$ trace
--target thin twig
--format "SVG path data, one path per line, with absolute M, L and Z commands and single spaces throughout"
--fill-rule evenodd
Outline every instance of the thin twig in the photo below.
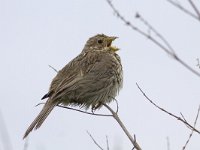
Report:
M 197 60 L 197 65 L 196 65 L 199 69 L 200 67 L 200 63 L 199 58 L 195 59 Z
M 182 149 L 183 150 L 185 150 L 188 144 L 191 139 L 192 136 L 194 132 L 193 128 L 192 130 L 188 138 L 188 139 Z M 195 128 L 196 126 L 199 115 L 200 111 L 200 105 L 199 105 L 196 117 L 194 123 L 193 127 Z
M 194 14 L 188 10 L 178 3 L 173 1 L 174 0 L 167 0 L 168 2 L 172 4 L 172 5 L 176 7 L 185 13 L 199 21 L 200 21 L 200 19 Z
M 51 65 L 47 65 L 56 72 L 58 72 L 58 70 L 57 70 L 53 67 Z
M 175 59 L 186 68 L 195 74 L 200 77 L 200 73 L 191 68 L 191 67 L 178 57 Z
M 109 150 L 109 145 L 108 136 L 106 134 L 106 144 L 107 150 Z
M 167 150 L 170 150 L 170 142 L 169 137 L 166 137 L 167 145 Z
M 69 107 L 61 105 L 57 105 L 57 107 L 59 107 L 71 110 L 83 113 L 96 116 L 101 116 L 112 117 L 112 115 L 101 114 L 86 112 L 88 111 L 82 111 L 82 110 Z M 39 103 L 35 106 L 38 106 L 42 104 L 46 104 L 44 103 Z
M 117 108 L 116 109 L 116 115 L 118 113 L 119 107 L 118 102 L 114 97 L 113 99 L 115 100 Z
M 183 123 L 192 130 L 194 130 L 196 132 L 200 134 L 200 131 L 198 130 L 187 122 L 187 121 L 178 116 L 177 116 L 172 113 L 171 113 L 163 108 L 159 106 L 150 99 L 144 92 L 136 82 L 136 84 L 137 86 L 140 91 L 149 102 L 155 106 L 155 107 L 169 115 L 175 118 Z
M 187 121 L 182 113 L 180 112 L 181 115 L 184 121 Z
M 119 12 L 114 6 L 111 1 L 112 0 L 106 0 L 109 5 L 116 15 L 121 21 L 125 23 L 126 26 L 130 27 L 130 28 L 138 33 L 143 36 L 147 38 L 152 42 L 159 47 L 164 51 L 171 56 L 178 62 L 183 66 L 193 73 L 199 77 L 200 77 L 200 73 L 196 71 L 192 68 L 185 62 L 174 53 L 171 52 L 173 51 L 169 49 L 169 44 L 166 48 L 166 46 L 162 44 L 157 40 L 149 34 L 147 33 L 135 26 L 129 21 L 122 16 Z M 163 41 L 165 44 L 166 42 Z M 149 22 L 148 24 L 150 25 Z M 162 40 L 162 38 L 160 39 Z
M 199 20 L 200 18 L 200 13 L 198 9 L 192 0 L 188 0 L 188 1 L 198 16 Z
M 139 144 L 137 142 L 135 137 L 134 139 L 126 128 L 122 121 L 121 121 L 119 117 L 108 105 L 104 104 L 103 104 L 111 113 L 113 117 L 118 123 L 121 127 L 122 129 L 125 133 L 135 148 L 137 150 L 142 150 Z
M 111 98 L 115 101 L 116 105 L 116 112 L 114 113 L 118 113 L 119 107 L 117 99 L 114 97 L 109 97 Z
M 180 112 L 180 114 L 182 118 L 186 123 L 187 121 L 183 114 Z M 190 129 L 190 128 L 187 124 L 186 126 Z
M 134 150 L 136 148 L 134 147 L 130 150 Z
M 87 133 L 93 141 L 98 148 L 102 150 L 104 150 L 96 141 L 91 134 L 87 131 Z
M 169 54 L 174 56 L 175 55 L 176 57 L 175 51 L 169 43 L 156 29 L 150 24 L 149 23 L 149 22 L 142 17 L 141 14 L 137 13 L 136 16 L 136 18 L 140 19 L 140 21 L 146 25 L 149 29 L 151 32 L 152 30 L 154 34 L 155 33 L 156 36 L 162 40 L 171 52 L 171 54 Z

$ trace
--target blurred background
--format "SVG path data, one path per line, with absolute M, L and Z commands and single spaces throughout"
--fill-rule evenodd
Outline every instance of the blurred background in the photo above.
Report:
M 36 116 L 40 111 L 42 106 L 35 107 L 35 105 L 41 102 L 41 97 L 47 93 L 52 78 L 56 75 L 55 71 L 47 66 L 50 65 L 59 70 L 72 59 L 79 54 L 88 38 L 98 33 L 120 37 L 113 43 L 121 50 L 117 53 L 121 56 L 124 72 L 124 86 L 117 98 L 119 105 L 119 116 L 132 135 L 136 135 L 138 142 L 143 149 L 156 150 L 182 149 L 191 131 L 185 125 L 157 109 L 145 99 L 136 86 L 136 82 L 140 85 L 147 95 L 158 104 L 174 114 L 180 115 L 180 112 L 184 115 L 188 122 L 193 123 L 195 119 L 198 107 L 200 103 L 200 78 L 186 69 L 149 40 L 131 29 L 122 22 L 116 15 L 105 0 L 86 0 L 82 1 L 76 0 L 71 1 L 61 0 L 53 1 L 55 0 L 0 0 L 0 67 L 1 73 L 0 84 L 0 150 L 23 150 L 26 140 L 22 140 L 24 132 Z M 97 150 L 99 149 L 93 142 L 86 132 L 88 130 L 100 145 L 106 149 L 106 134 L 108 137 L 110 150 L 128 150 L 132 149 L 132 145 L 117 123 L 113 118 L 93 116 L 73 111 L 60 108 L 56 108 L 51 114 L 40 129 L 31 133 L 28 138 L 27 149 L 30 150 L 55 150 L 53 149 L 65 150 L 69 149 L 74 150 Z M 200 58 L 200 22 L 187 15 L 175 7 L 165 0 L 113 0 L 112 2 L 119 11 L 125 17 L 135 25 L 142 28 L 145 32 L 148 30 L 139 20 L 135 18 L 135 14 L 138 12 L 165 37 L 175 50 L 178 55 L 193 68 L 197 71 L 200 71 L 197 65 L 197 58 Z M 200 135 L 194 134 L 187 148 L 191 150 L 195 150 L 200 149 Z M 194 12 L 187 0 L 181 1 L 181 5 Z M 99 113 L 109 113 L 105 108 L 98 112 Z M 200 123 L 197 121 L 197 128 L 200 129 Z M 115 109 L 115 102 L 110 105 Z M 167 147 L 167 138 L 169 143 L 171 145 Z M 198 0 L 194 1 L 199 4 Z

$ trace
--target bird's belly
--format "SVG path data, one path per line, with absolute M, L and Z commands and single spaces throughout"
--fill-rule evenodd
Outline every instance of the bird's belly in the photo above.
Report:
M 116 84 L 118 84 L 117 81 L 113 81 L 113 82 L 105 84 L 104 86 L 98 86 L 98 83 L 89 85 L 87 87 L 83 86 L 79 86 L 75 89 L 62 97 L 62 105 L 66 105 L 79 106 L 88 109 L 91 105 L 92 107 L 97 105 L 100 103 L 108 103 L 112 101 L 115 97 L 117 95 L 119 88 L 118 90 L 119 85 Z

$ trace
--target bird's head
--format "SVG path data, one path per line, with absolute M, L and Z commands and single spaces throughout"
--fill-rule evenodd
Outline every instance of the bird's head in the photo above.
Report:
M 84 49 L 87 50 L 109 50 L 115 52 L 119 50 L 120 49 L 114 46 L 112 46 L 112 42 L 117 38 L 119 37 L 111 36 L 107 36 L 103 34 L 98 34 L 90 38 L 89 39 L 86 44 Z

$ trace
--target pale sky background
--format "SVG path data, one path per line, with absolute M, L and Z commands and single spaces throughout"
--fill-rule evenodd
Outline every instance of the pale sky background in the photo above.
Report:
M 48 90 L 50 82 L 56 73 L 47 66 L 52 64 L 56 69 L 60 69 L 74 57 L 79 54 L 88 38 L 98 33 L 102 33 L 120 37 L 113 43 L 120 48 L 119 55 L 121 56 L 124 72 L 124 87 L 117 98 L 119 103 L 119 115 L 122 120 L 132 135 L 136 134 L 137 140 L 143 149 L 154 150 L 167 150 L 167 144 L 166 137 L 169 137 L 170 143 L 170 150 L 180 150 L 188 138 L 190 131 L 185 125 L 157 109 L 147 101 L 134 84 L 138 82 L 148 96 L 154 100 L 157 104 L 178 115 L 181 111 L 189 122 L 193 123 L 200 103 L 200 78 L 193 74 L 175 61 L 154 44 L 126 26 L 115 16 L 105 0 L 75 0 L 71 1 L 65 0 L 0 0 L 0 66 L 1 70 L 0 85 L 1 101 L 0 110 L 6 125 L 11 144 L 6 150 L 23 150 L 24 144 L 22 137 L 27 128 L 40 111 L 42 106 L 34 107 Z M 114 119 L 107 117 L 102 117 L 92 116 L 60 108 L 56 108 L 51 114 L 40 129 L 31 133 L 29 137 L 28 146 L 28 150 L 98 150 L 99 148 L 92 142 L 91 138 L 87 135 L 86 130 L 90 132 L 102 147 L 106 148 L 106 144 L 105 135 L 109 137 L 110 150 L 129 150 L 133 148 L 130 142 Z M 174 48 L 179 56 L 200 73 L 200 69 L 196 65 L 197 63 L 196 58 L 200 58 L 200 23 L 174 7 L 164 0 L 113 0 L 113 2 L 123 15 L 139 27 L 143 27 L 139 21 L 134 17 L 136 12 L 140 12 L 160 33 L 165 36 Z M 188 146 L 188 150 L 195 150 L 200 149 L 200 135 L 194 134 Z M 2 142 L 6 137 L 2 139 L 3 125 L 1 120 L 1 129 L 0 150 L 5 150 Z M 187 1 L 179 0 L 183 5 L 192 11 Z M 200 119 L 196 127 L 200 130 Z M 100 113 L 107 113 L 103 109 Z M 196 0 L 198 4 L 200 1 Z

